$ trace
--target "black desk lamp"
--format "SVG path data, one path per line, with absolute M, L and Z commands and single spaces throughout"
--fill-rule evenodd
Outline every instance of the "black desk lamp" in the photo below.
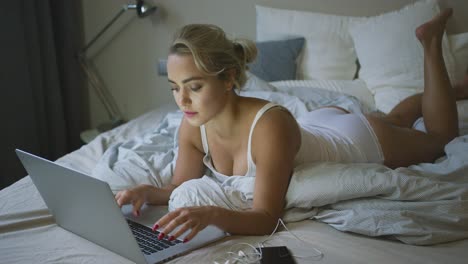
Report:
M 81 65 L 91 86 L 92 86 L 105 108 L 110 120 L 110 122 L 98 125 L 97 130 L 97 134 L 111 129 L 126 122 L 114 98 L 110 92 L 105 86 L 103 81 L 99 78 L 91 64 L 92 64 L 86 55 L 87 50 L 93 45 L 122 14 L 131 9 L 135 9 L 139 18 L 147 17 L 156 11 L 157 7 L 151 5 L 142 0 L 138 0 L 135 4 L 128 4 L 123 6 L 120 10 L 104 27 L 88 44 L 78 52 L 78 58 Z

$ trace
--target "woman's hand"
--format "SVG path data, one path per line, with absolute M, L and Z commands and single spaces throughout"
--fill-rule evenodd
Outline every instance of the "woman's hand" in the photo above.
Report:
M 126 204 L 132 204 L 133 206 L 132 212 L 136 216 L 140 216 L 140 210 L 143 204 L 148 201 L 149 193 L 154 190 L 153 186 L 149 185 L 138 185 L 136 187 L 118 192 L 115 196 L 118 206 L 121 207 Z
M 161 239 L 170 233 L 168 240 L 171 241 L 177 238 L 185 232 L 190 229 L 191 231 L 183 240 L 184 243 L 190 241 L 199 232 L 205 228 L 210 224 L 215 211 L 216 207 L 210 206 L 200 206 L 196 207 L 190 207 L 180 208 L 168 213 L 157 222 L 154 224 L 153 231 L 159 228 L 163 228 L 158 238 Z M 177 227 L 180 227 L 175 232 L 171 234 Z

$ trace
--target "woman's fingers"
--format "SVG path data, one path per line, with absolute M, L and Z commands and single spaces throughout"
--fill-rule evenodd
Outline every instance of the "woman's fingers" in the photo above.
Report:
M 140 210 L 144 203 L 144 200 L 140 199 L 139 199 L 137 200 L 136 200 L 132 202 L 133 204 L 133 209 L 132 211 L 134 216 L 139 217 L 140 215 Z
M 179 237 L 187 231 L 190 230 L 192 231 L 186 236 L 185 237 L 183 241 L 184 243 L 190 241 L 200 230 L 198 225 L 194 225 L 194 223 L 192 222 L 186 222 L 185 224 L 180 227 L 182 228 L 177 229 L 169 238 L 169 240 L 173 240 Z
M 129 199 L 128 195 L 125 194 L 126 191 L 121 191 L 117 193 L 115 197 L 117 203 L 119 207 L 121 207 L 126 204 L 130 203 L 131 200 Z
M 164 229 L 163 229 L 158 237 L 160 239 L 161 239 L 171 232 L 171 231 L 176 227 L 178 226 L 176 224 L 173 228 L 170 224 L 173 219 L 175 219 L 179 216 L 180 212 L 179 210 L 175 210 L 175 211 L 170 212 L 163 216 L 160 220 L 155 223 L 153 227 L 153 231 L 157 230 L 156 229 L 164 227 Z
M 169 212 L 157 221 L 154 226 L 163 227 L 167 225 L 170 221 L 179 215 L 179 210 L 174 210 L 176 211 Z
M 134 216 L 138 217 L 139 215 L 140 217 L 140 210 L 143 205 L 146 201 L 147 191 L 147 186 L 143 185 L 138 185 L 140 186 L 134 187 L 134 188 L 121 191 L 118 192 L 115 196 L 116 201 L 119 207 L 122 207 L 123 205 L 130 204 L 130 202 L 133 206 L 132 211 Z
M 161 239 L 167 236 L 170 241 L 171 241 L 179 237 L 188 231 L 190 231 L 188 235 L 184 238 L 184 242 L 190 241 L 199 231 L 203 229 L 206 224 L 202 224 L 202 217 L 195 208 L 181 208 L 167 214 L 163 217 L 156 223 L 155 222 L 154 230 L 158 228 L 163 227 L 160 234 L 158 238 Z
M 196 226 L 191 228 L 191 232 L 184 238 L 183 242 L 185 243 L 192 240 L 198 233 L 201 230 L 197 227 L 199 226 Z
M 172 240 L 178 237 L 182 234 L 188 230 L 192 228 L 193 224 L 193 220 L 192 220 L 179 216 L 171 221 L 164 229 L 163 232 L 164 234 L 168 235 L 170 234 L 169 238 L 171 239 L 172 236 Z
M 124 205 L 132 203 L 134 204 L 137 201 L 142 199 L 138 199 L 138 194 L 130 190 L 125 190 L 123 191 L 119 191 L 121 192 L 117 193 L 116 198 L 117 204 L 121 207 Z
M 118 201 L 120 197 L 120 190 L 119 193 L 118 191 L 114 197 L 118 205 Z

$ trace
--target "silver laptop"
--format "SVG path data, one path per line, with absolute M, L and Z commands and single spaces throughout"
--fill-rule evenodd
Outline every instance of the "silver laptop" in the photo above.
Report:
M 209 226 L 196 235 L 191 241 L 184 243 L 180 240 L 168 241 L 167 238 L 158 241 L 159 231 L 152 232 L 151 227 L 158 219 L 167 213 L 167 206 L 144 206 L 140 213 L 140 217 L 133 217 L 131 205 L 127 205 L 119 208 L 115 200 L 114 195 L 107 183 L 91 177 L 82 173 L 20 150 L 15 150 L 18 156 L 55 219 L 56 223 L 65 229 L 137 263 L 161 263 L 227 236 L 228 234 L 214 226 Z M 182 240 L 188 232 L 181 236 Z

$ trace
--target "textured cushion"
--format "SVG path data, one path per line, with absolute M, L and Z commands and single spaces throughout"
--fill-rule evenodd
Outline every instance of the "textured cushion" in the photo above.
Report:
M 248 70 L 246 73 L 248 78 L 246 83 L 245 84 L 241 89 L 241 91 L 276 91 L 275 87 L 269 83 L 259 78 L 250 72 Z
M 449 35 L 448 37 L 454 57 L 455 61 L 455 79 L 458 81 L 462 80 L 468 72 L 468 32 L 460 33 L 461 34 Z M 468 100 L 464 100 L 462 101 L 457 101 L 457 107 L 458 111 L 459 123 L 460 135 L 468 135 Z
M 455 65 L 455 80 L 458 81 L 463 79 L 465 74 L 467 74 L 468 66 L 468 32 L 460 33 L 461 34 L 449 35 L 448 37 L 453 55 L 454 55 Z
M 279 9 L 260 6 L 256 5 L 256 13 L 257 41 L 276 40 L 290 38 L 294 36 L 301 36 L 305 38 L 305 45 L 298 67 L 298 79 L 322 79 L 345 80 L 352 80 L 356 73 L 356 56 L 352 40 L 348 32 L 348 24 L 354 20 L 360 20 L 361 18 L 330 15 L 311 12 Z
M 403 9 L 364 19 L 358 22 L 350 23 L 349 30 L 355 45 L 356 52 L 361 66 L 359 77 L 365 81 L 368 87 L 374 95 L 377 108 L 381 111 L 387 113 L 397 104 L 406 97 L 415 93 L 422 92 L 424 84 L 423 65 L 424 60 L 422 47 L 415 35 L 415 29 L 422 24 L 430 19 L 440 11 L 436 0 L 424 0 L 405 7 Z M 443 53 L 449 75 L 453 80 L 455 66 L 449 43 L 445 35 L 443 41 Z
M 248 66 L 251 73 L 266 81 L 292 80 L 296 78 L 296 64 L 297 58 L 301 51 L 304 44 L 304 37 L 292 39 L 262 42 L 257 42 L 256 44 L 258 51 L 257 59 Z

